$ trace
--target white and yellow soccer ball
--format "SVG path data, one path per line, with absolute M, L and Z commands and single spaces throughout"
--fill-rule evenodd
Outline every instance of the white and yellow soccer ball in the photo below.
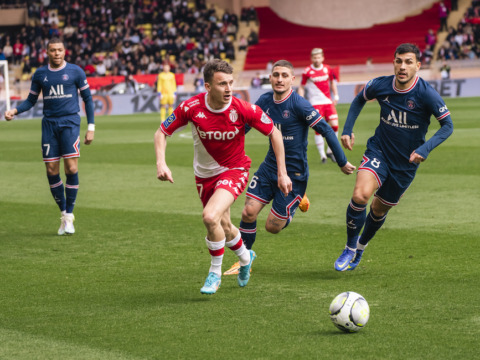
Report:
M 370 313 L 369 305 L 363 296 L 355 292 L 349 291 L 348 292 L 344 292 L 336 296 L 330 305 L 329 310 L 330 317 L 334 325 L 341 330 L 347 332 L 356 332 L 362 329 L 367 323 L 369 319 Z

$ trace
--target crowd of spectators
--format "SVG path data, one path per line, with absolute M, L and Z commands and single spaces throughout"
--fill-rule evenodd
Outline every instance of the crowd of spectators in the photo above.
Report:
M 447 60 L 466 59 L 480 59 L 480 0 L 474 0 L 457 27 L 458 28 L 450 27 L 446 39 L 438 50 L 437 59 L 445 61 Z
M 59 37 L 64 40 L 66 48 L 66 60 L 82 67 L 89 76 L 144 74 L 155 74 L 161 71 L 162 64 L 169 63 L 173 72 L 195 74 L 200 72 L 205 62 L 212 58 L 222 58 L 231 61 L 235 61 L 235 51 L 234 42 L 237 36 L 239 21 L 237 15 L 226 11 L 220 17 L 213 5 L 207 7 L 205 0 L 188 1 L 183 0 L 42 0 L 40 1 L 27 1 L 30 23 L 18 32 L 0 35 L 0 49 L 6 59 L 22 67 L 23 74 L 31 74 L 32 70 L 47 63 L 46 44 L 51 37 Z M 245 21 L 253 21 L 251 10 L 247 8 Z

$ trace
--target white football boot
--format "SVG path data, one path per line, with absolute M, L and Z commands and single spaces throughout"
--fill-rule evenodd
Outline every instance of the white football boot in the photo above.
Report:
M 61 223 L 59 228 L 57 234 L 60 235 L 60 236 L 65 234 L 65 215 L 63 212 L 61 215 L 60 221 L 61 219 Z
M 75 233 L 75 229 L 73 223 L 75 219 L 73 213 L 66 213 L 64 216 L 64 231 L 66 235 L 71 235 Z

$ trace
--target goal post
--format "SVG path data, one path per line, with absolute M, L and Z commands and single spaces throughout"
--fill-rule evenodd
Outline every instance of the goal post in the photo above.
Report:
M 3 82 L 3 86 L 5 95 L 6 111 L 10 110 L 11 105 L 10 98 L 10 85 L 9 78 L 8 61 L 6 60 L 0 60 L 0 72 L 3 76 L 4 81 Z M 1 96 L 0 99 L 2 98 Z

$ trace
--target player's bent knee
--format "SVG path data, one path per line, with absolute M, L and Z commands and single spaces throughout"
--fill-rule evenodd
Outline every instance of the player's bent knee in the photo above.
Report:
M 207 211 L 204 210 L 202 216 L 203 222 L 206 227 L 209 228 L 217 226 L 220 222 L 218 218 L 214 213 Z
M 265 225 L 265 227 L 266 231 L 270 233 L 275 234 L 279 233 L 283 228 L 283 226 L 284 224 L 281 225 L 277 224 L 272 224 L 267 222 Z
M 257 213 L 251 209 L 247 207 L 245 207 L 242 212 L 242 221 L 250 223 L 256 220 L 257 217 Z
M 353 201 L 358 204 L 367 204 L 371 196 L 371 194 L 365 193 L 355 192 L 353 196 L 352 197 Z

